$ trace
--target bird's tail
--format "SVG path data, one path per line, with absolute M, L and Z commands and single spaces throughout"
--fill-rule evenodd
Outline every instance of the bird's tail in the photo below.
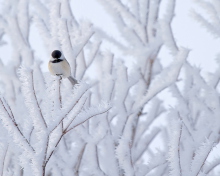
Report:
M 74 78 L 71 76 L 68 77 L 68 78 L 72 85 L 75 86 L 73 85 L 78 84 L 78 81 Z

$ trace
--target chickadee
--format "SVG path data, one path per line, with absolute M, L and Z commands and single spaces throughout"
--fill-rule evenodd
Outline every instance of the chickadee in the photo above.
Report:
M 68 78 L 70 82 L 74 85 L 78 83 L 76 79 L 74 79 L 71 75 L 71 70 L 70 66 L 68 62 L 62 55 L 62 53 L 58 50 L 54 50 L 51 54 L 52 57 L 51 58 L 48 64 L 48 67 L 51 74 L 55 76 L 62 76 L 62 78 Z

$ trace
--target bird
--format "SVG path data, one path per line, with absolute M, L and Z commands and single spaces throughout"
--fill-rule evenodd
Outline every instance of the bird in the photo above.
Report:
M 70 66 L 68 62 L 59 50 L 55 50 L 51 53 L 51 57 L 50 60 L 48 64 L 48 68 L 51 74 L 55 76 L 60 76 L 62 78 L 68 78 L 70 82 L 71 82 L 73 86 L 79 82 L 74 78 L 71 75 L 71 70 Z

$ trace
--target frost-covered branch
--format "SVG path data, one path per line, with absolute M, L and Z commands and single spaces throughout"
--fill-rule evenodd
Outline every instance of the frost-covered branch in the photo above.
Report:
M 95 24 L 77 19 L 71 8 L 73 2 L 66 0 L 56 0 L 49 2 L 42 0 L 11 0 L 6 2 L 0 14 L 0 48 L 4 42 L 4 35 L 11 41 L 4 45 L 10 45 L 12 52 L 11 60 L 7 63 L 0 63 L 0 89 L 1 93 L 0 106 L 1 131 L 0 142 L 8 145 L 8 151 L 4 146 L 1 154 L 0 161 L 3 175 L 16 173 L 24 176 L 69 175 L 97 175 L 120 176 L 127 175 L 138 176 L 179 175 L 183 176 L 188 175 L 192 176 L 214 174 L 219 165 L 219 160 L 211 158 L 213 149 L 218 144 L 219 138 L 219 87 L 219 71 L 210 74 L 210 78 L 204 78 L 201 74 L 199 69 L 191 65 L 187 60 L 189 50 L 177 45 L 171 24 L 175 14 L 175 0 L 170 0 L 166 6 L 165 16 L 160 19 L 162 0 L 105 0 L 101 2 L 114 21 L 118 31 L 125 41 L 123 45 L 118 38 L 111 37 L 102 29 L 98 29 Z M 67 79 L 53 76 L 41 69 L 41 64 L 37 57 L 39 50 L 35 50 L 30 41 L 33 28 L 40 36 L 47 55 L 48 63 L 52 50 L 60 49 L 70 65 L 72 76 L 77 79 L 79 83 L 73 87 Z M 197 17 L 217 34 L 219 26 L 218 1 L 200 3 L 209 13 L 212 19 L 208 20 L 196 12 Z M 169 99 L 159 98 L 159 94 L 165 90 L 169 90 L 171 94 L 177 101 L 172 109 L 163 105 L 168 103 Z M 158 57 L 161 53 L 161 48 L 168 50 L 173 60 L 166 68 Z M 118 54 L 110 47 L 109 51 L 103 51 L 103 46 L 108 45 L 108 41 L 115 46 L 123 58 L 118 58 Z

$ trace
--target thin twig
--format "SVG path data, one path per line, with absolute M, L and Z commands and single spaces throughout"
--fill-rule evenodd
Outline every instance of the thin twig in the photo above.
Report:
M 64 117 L 62 118 L 61 119 L 57 125 L 51 130 L 50 134 L 58 127 L 61 122 L 63 122 L 63 121 L 73 109 L 80 100 L 84 94 L 88 91 L 89 88 L 85 90 L 85 91 L 79 98 L 76 102 L 70 109 Z
M 137 158 L 136 158 L 134 163 L 136 164 L 139 159 L 143 156 L 145 152 L 148 148 L 149 146 L 159 133 L 160 131 L 159 129 L 154 135 L 148 142 L 149 143 L 144 144 L 146 147 L 142 150 Z
M 56 144 L 54 148 L 47 159 L 46 160 L 44 166 L 45 169 L 47 164 L 54 152 L 62 138 L 65 134 L 66 133 L 62 133 L 62 134 Z
M 77 115 L 76 113 L 76 115 L 70 123 L 66 128 L 64 131 L 63 126 L 63 120 L 67 115 L 63 118 L 62 119 L 56 127 L 55 125 L 55 128 L 50 132 L 49 137 L 51 137 L 50 136 L 53 132 L 59 125 L 61 122 L 62 124 L 62 135 L 61 135 L 59 140 L 58 141 L 58 142 L 55 147 L 54 149 L 47 160 L 46 159 L 48 149 L 49 143 L 49 139 L 51 138 L 48 138 L 47 141 L 47 145 L 45 153 L 45 157 L 44 161 L 45 159 L 45 163 L 44 167 L 46 167 L 47 163 L 52 155 L 55 149 L 59 143 L 61 139 L 66 132 L 65 133 L 66 130 L 75 118 L 79 113 L 79 111 Z M 87 99 L 86 98 L 85 102 L 84 102 L 82 107 L 83 107 Z M 80 100 L 83 95 L 82 96 L 78 99 Z M 76 105 L 78 101 L 77 101 L 74 106 Z M 86 92 L 82 93 L 84 94 Z
M 69 30 L 68 22 L 69 21 L 65 20 L 66 28 L 67 32 L 66 30 L 68 36 L 67 39 L 68 37 L 68 41 L 69 43 L 70 49 L 73 49 L 74 48 L 72 44 L 71 38 Z M 73 75 L 75 78 L 76 74 L 76 59 L 74 58 L 73 62 L 74 60 L 74 66 L 73 71 L 74 71 Z
M 30 133 L 29 138 L 29 143 L 31 143 L 31 136 L 34 129 L 34 127 L 33 127 Z
M 133 124 L 134 124 L 132 130 L 131 145 L 132 148 L 134 144 L 137 131 L 139 122 L 140 121 L 140 117 L 142 114 L 142 110 L 140 114 L 139 112 L 136 119 L 135 117 Z
M 79 176 L 79 169 L 81 165 L 82 160 L 87 144 L 86 142 L 82 149 L 79 155 L 77 160 L 78 162 L 76 164 L 74 168 L 75 168 L 75 175 Z
M 124 134 L 125 129 L 127 125 L 128 121 L 131 117 L 133 115 L 134 116 L 133 112 L 132 114 L 131 114 L 128 116 L 127 117 L 123 127 L 121 131 L 121 134 Z
M 84 77 L 86 72 L 90 66 L 91 66 L 95 59 L 100 48 L 102 42 L 99 42 L 96 49 L 95 49 L 94 53 L 91 54 L 91 58 L 87 64 L 85 63 L 86 69 L 85 68 L 82 75 L 82 79 Z M 84 57 L 84 62 L 85 62 L 85 58 Z M 83 55 L 84 56 L 84 52 Z M 83 53 L 83 50 L 82 51 Z
M 151 82 L 152 76 L 153 65 L 155 60 L 155 58 L 153 59 L 149 59 L 149 65 L 148 72 L 149 70 L 146 84 L 147 90 L 149 87 Z
M 33 71 L 31 72 L 32 80 L 32 84 L 33 92 L 35 99 L 36 103 L 38 107 L 39 112 L 45 126 L 47 129 L 47 125 L 42 113 L 41 109 L 38 102 L 35 89 L 34 86 L 34 82 Z
M 132 19 L 137 22 L 137 24 L 141 25 L 140 20 L 139 22 L 139 18 L 138 20 L 135 15 L 129 10 L 129 8 L 124 5 L 121 1 L 122 0 L 119 0 L 115 1 L 119 3 L 118 4 L 126 13 L 127 11 L 128 16 Z
M 219 160 L 216 164 L 212 165 L 212 167 L 208 169 L 208 170 L 204 173 L 208 175 L 210 172 L 220 164 L 220 162 Z
M 48 152 L 49 144 L 49 135 L 47 138 L 47 142 L 45 151 L 44 156 L 44 163 L 43 168 L 45 171 L 46 166 L 47 152 Z
M 15 121 L 14 115 L 13 114 L 11 108 L 4 98 L 3 96 L 2 98 L 3 100 L 6 104 L 10 111 L 12 120 Z
M 102 175 L 106 175 L 102 169 L 101 168 L 98 154 L 98 146 L 96 145 L 95 147 L 96 151 L 95 149 L 96 156 L 96 160 L 99 170 L 104 174 Z
M 86 98 L 82 106 L 82 107 L 77 113 L 73 119 L 72 117 L 72 119 L 68 125 L 67 125 L 66 129 L 70 128 L 69 127 L 77 116 L 77 114 L 78 116 L 80 112 L 84 106 L 87 100 L 87 98 Z
M 94 115 L 88 118 L 82 122 L 76 125 L 68 130 L 66 129 L 68 128 L 65 129 L 57 142 L 54 148 L 50 154 L 48 158 L 45 162 L 44 166 L 45 168 L 47 164 L 54 152 L 57 147 L 63 136 L 76 127 L 80 125 L 86 121 L 90 119 L 95 116 L 100 115 L 104 113 L 105 113 L 111 109 L 110 107 L 109 109 L 104 112 L 97 114 Z
M 136 175 L 134 169 L 134 165 L 132 155 L 132 147 L 129 143 L 129 152 L 130 158 L 129 156 L 130 162 L 130 163 L 134 172 L 134 176 Z
M 95 116 L 103 114 L 107 112 L 112 108 L 110 106 L 110 108 L 103 112 L 98 114 L 93 115 L 88 118 L 80 123 L 67 130 L 65 130 L 65 133 L 67 133 L 72 130 L 76 127 L 82 124 L 86 121 L 92 118 L 92 117 L 96 117 Z
M 94 34 L 96 32 L 93 31 L 90 35 L 87 40 L 83 46 L 76 55 L 75 57 L 77 58 L 79 54 L 83 49 L 90 39 Z
M 212 147 L 211 147 L 204 160 L 203 163 L 197 173 L 196 176 L 198 176 L 206 161 L 213 148 L 213 147 L 217 145 L 217 142 L 214 146 L 214 143 Z
M 188 133 L 192 139 L 194 141 L 195 141 L 191 133 L 188 128 L 184 122 L 182 117 L 181 117 L 179 112 L 178 111 L 178 115 L 181 121 L 181 122 L 185 127 Z
M 151 0 L 149 0 L 147 1 L 147 5 L 146 9 L 147 7 L 146 18 L 146 24 L 144 29 L 145 29 L 146 42 L 148 43 L 149 42 L 149 38 L 147 29 L 149 18 L 149 10 L 150 2 L 149 1 Z
M 78 76 L 76 73 L 76 77 L 77 76 L 79 80 L 82 80 L 84 75 L 85 75 L 85 73 L 87 69 L 85 57 L 84 49 L 82 49 L 81 54 L 80 60 L 81 62 L 80 67 L 81 65 L 80 69 L 84 69 L 83 70 L 80 76 L 79 77 L 79 73 Z M 77 63 L 78 57 L 77 59 L 76 57 L 76 65 Z M 76 66 L 77 68 L 77 65 Z
M 180 171 L 180 176 L 182 176 L 182 171 L 181 164 L 180 151 L 180 147 L 182 132 L 182 124 L 181 122 L 180 133 L 178 143 L 178 154 L 179 164 L 178 162 Z
M 4 157 L 3 161 L 2 172 L 1 176 L 4 176 L 4 172 L 5 162 L 8 150 L 8 146 L 7 146 Z
M 61 83 L 62 77 L 60 75 L 59 84 L 59 92 L 58 90 L 59 94 L 59 98 L 60 104 L 60 108 L 62 108 L 62 102 L 61 89 L 61 85 L 62 81 Z
M 15 122 L 17 121 L 13 121 L 13 119 L 10 115 L 3 103 L 2 99 L 0 97 L 0 102 L 1 102 L 3 107 L 9 118 L 10 118 L 14 125 L 17 129 L 20 134 L 29 146 L 32 150 L 34 153 L 35 150 L 34 149 L 30 144 L 21 131 L 17 123 Z
M 96 56 L 100 48 L 102 42 L 98 42 L 97 47 L 93 53 L 92 52 L 91 58 L 86 66 L 87 66 L 87 69 L 90 67 Z

